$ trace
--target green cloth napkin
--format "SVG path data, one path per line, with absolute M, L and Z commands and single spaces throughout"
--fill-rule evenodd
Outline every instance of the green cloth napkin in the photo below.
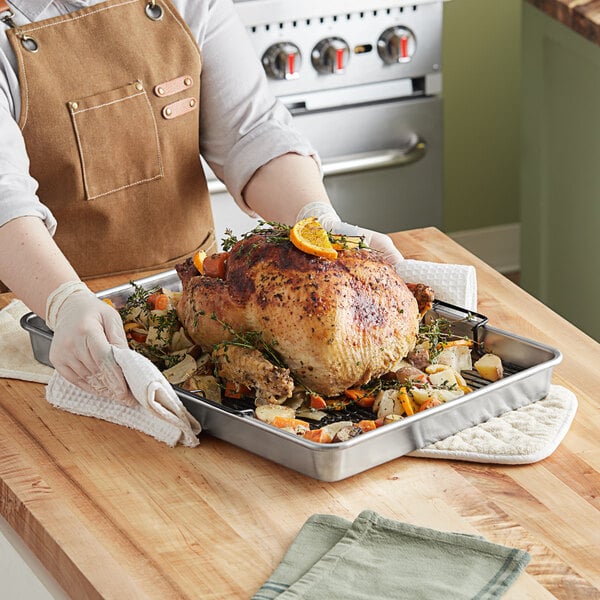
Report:
M 372 600 L 385 599 L 430 600 L 493 599 L 500 598 L 529 563 L 530 555 L 524 551 L 492 543 L 479 536 L 433 530 L 387 519 L 370 510 L 365 510 L 352 522 L 333 515 L 313 515 L 306 522 L 270 578 L 254 596 L 252 600 L 337 600 Z

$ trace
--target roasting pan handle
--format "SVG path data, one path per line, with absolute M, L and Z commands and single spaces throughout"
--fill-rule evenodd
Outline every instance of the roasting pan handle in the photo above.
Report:
M 427 144 L 425 140 L 419 136 L 415 135 L 408 148 L 395 148 L 355 154 L 341 157 L 328 161 L 323 162 L 322 168 L 324 176 L 331 176 L 364 172 L 386 168 L 405 166 L 415 163 L 424 157 L 427 151 Z
M 332 176 L 364 172 L 387 168 L 405 166 L 415 163 L 424 157 L 427 152 L 427 142 L 420 136 L 414 135 L 410 145 L 406 148 L 395 148 L 354 154 L 340 157 L 327 161 L 323 161 L 322 168 L 324 176 Z M 210 195 L 219 193 L 228 192 L 226 187 L 221 181 L 212 179 L 207 182 Z

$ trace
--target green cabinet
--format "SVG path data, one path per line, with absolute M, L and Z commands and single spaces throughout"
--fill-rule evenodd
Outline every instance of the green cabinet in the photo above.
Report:
M 523 3 L 522 23 L 521 182 L 520 198 L 522 231 L 522 286 L 557 312 L 596 339 L 600 341 L 600 313 L 592 302 L 600 296 L 600 48 L 527 3 Z

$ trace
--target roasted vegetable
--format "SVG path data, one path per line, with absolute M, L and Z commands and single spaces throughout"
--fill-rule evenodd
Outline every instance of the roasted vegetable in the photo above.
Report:
M 190 354 L 184 354 L 183 359 L 172 367 L 169 368 L 163 371 L 163 374 L 169 383 L 174 384 L 181 384 L 191 377 L 196 372 L 197 366 L 196 361 Z
M 478 373 L 485 379 L 493 382 L 503 378 L 503 366 L 500 357 L 494 354 L 489 353 L 484 355 L 473 364 Z
M 296 411 L 292 408 L 282 405 L 266 404 L 255 407 L 255 415 L 260 420 L 271 424 L 276 417 L 280 417 L 292 419 L 296 416 Z

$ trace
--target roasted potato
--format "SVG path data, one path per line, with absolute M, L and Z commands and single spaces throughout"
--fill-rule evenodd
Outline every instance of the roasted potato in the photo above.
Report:
M 503 378 L 503 366 L 500 357 L 491 353 L 489 353 L 484 355 L 473 364 L 480 376 L 489 381 L 493 382 Z

